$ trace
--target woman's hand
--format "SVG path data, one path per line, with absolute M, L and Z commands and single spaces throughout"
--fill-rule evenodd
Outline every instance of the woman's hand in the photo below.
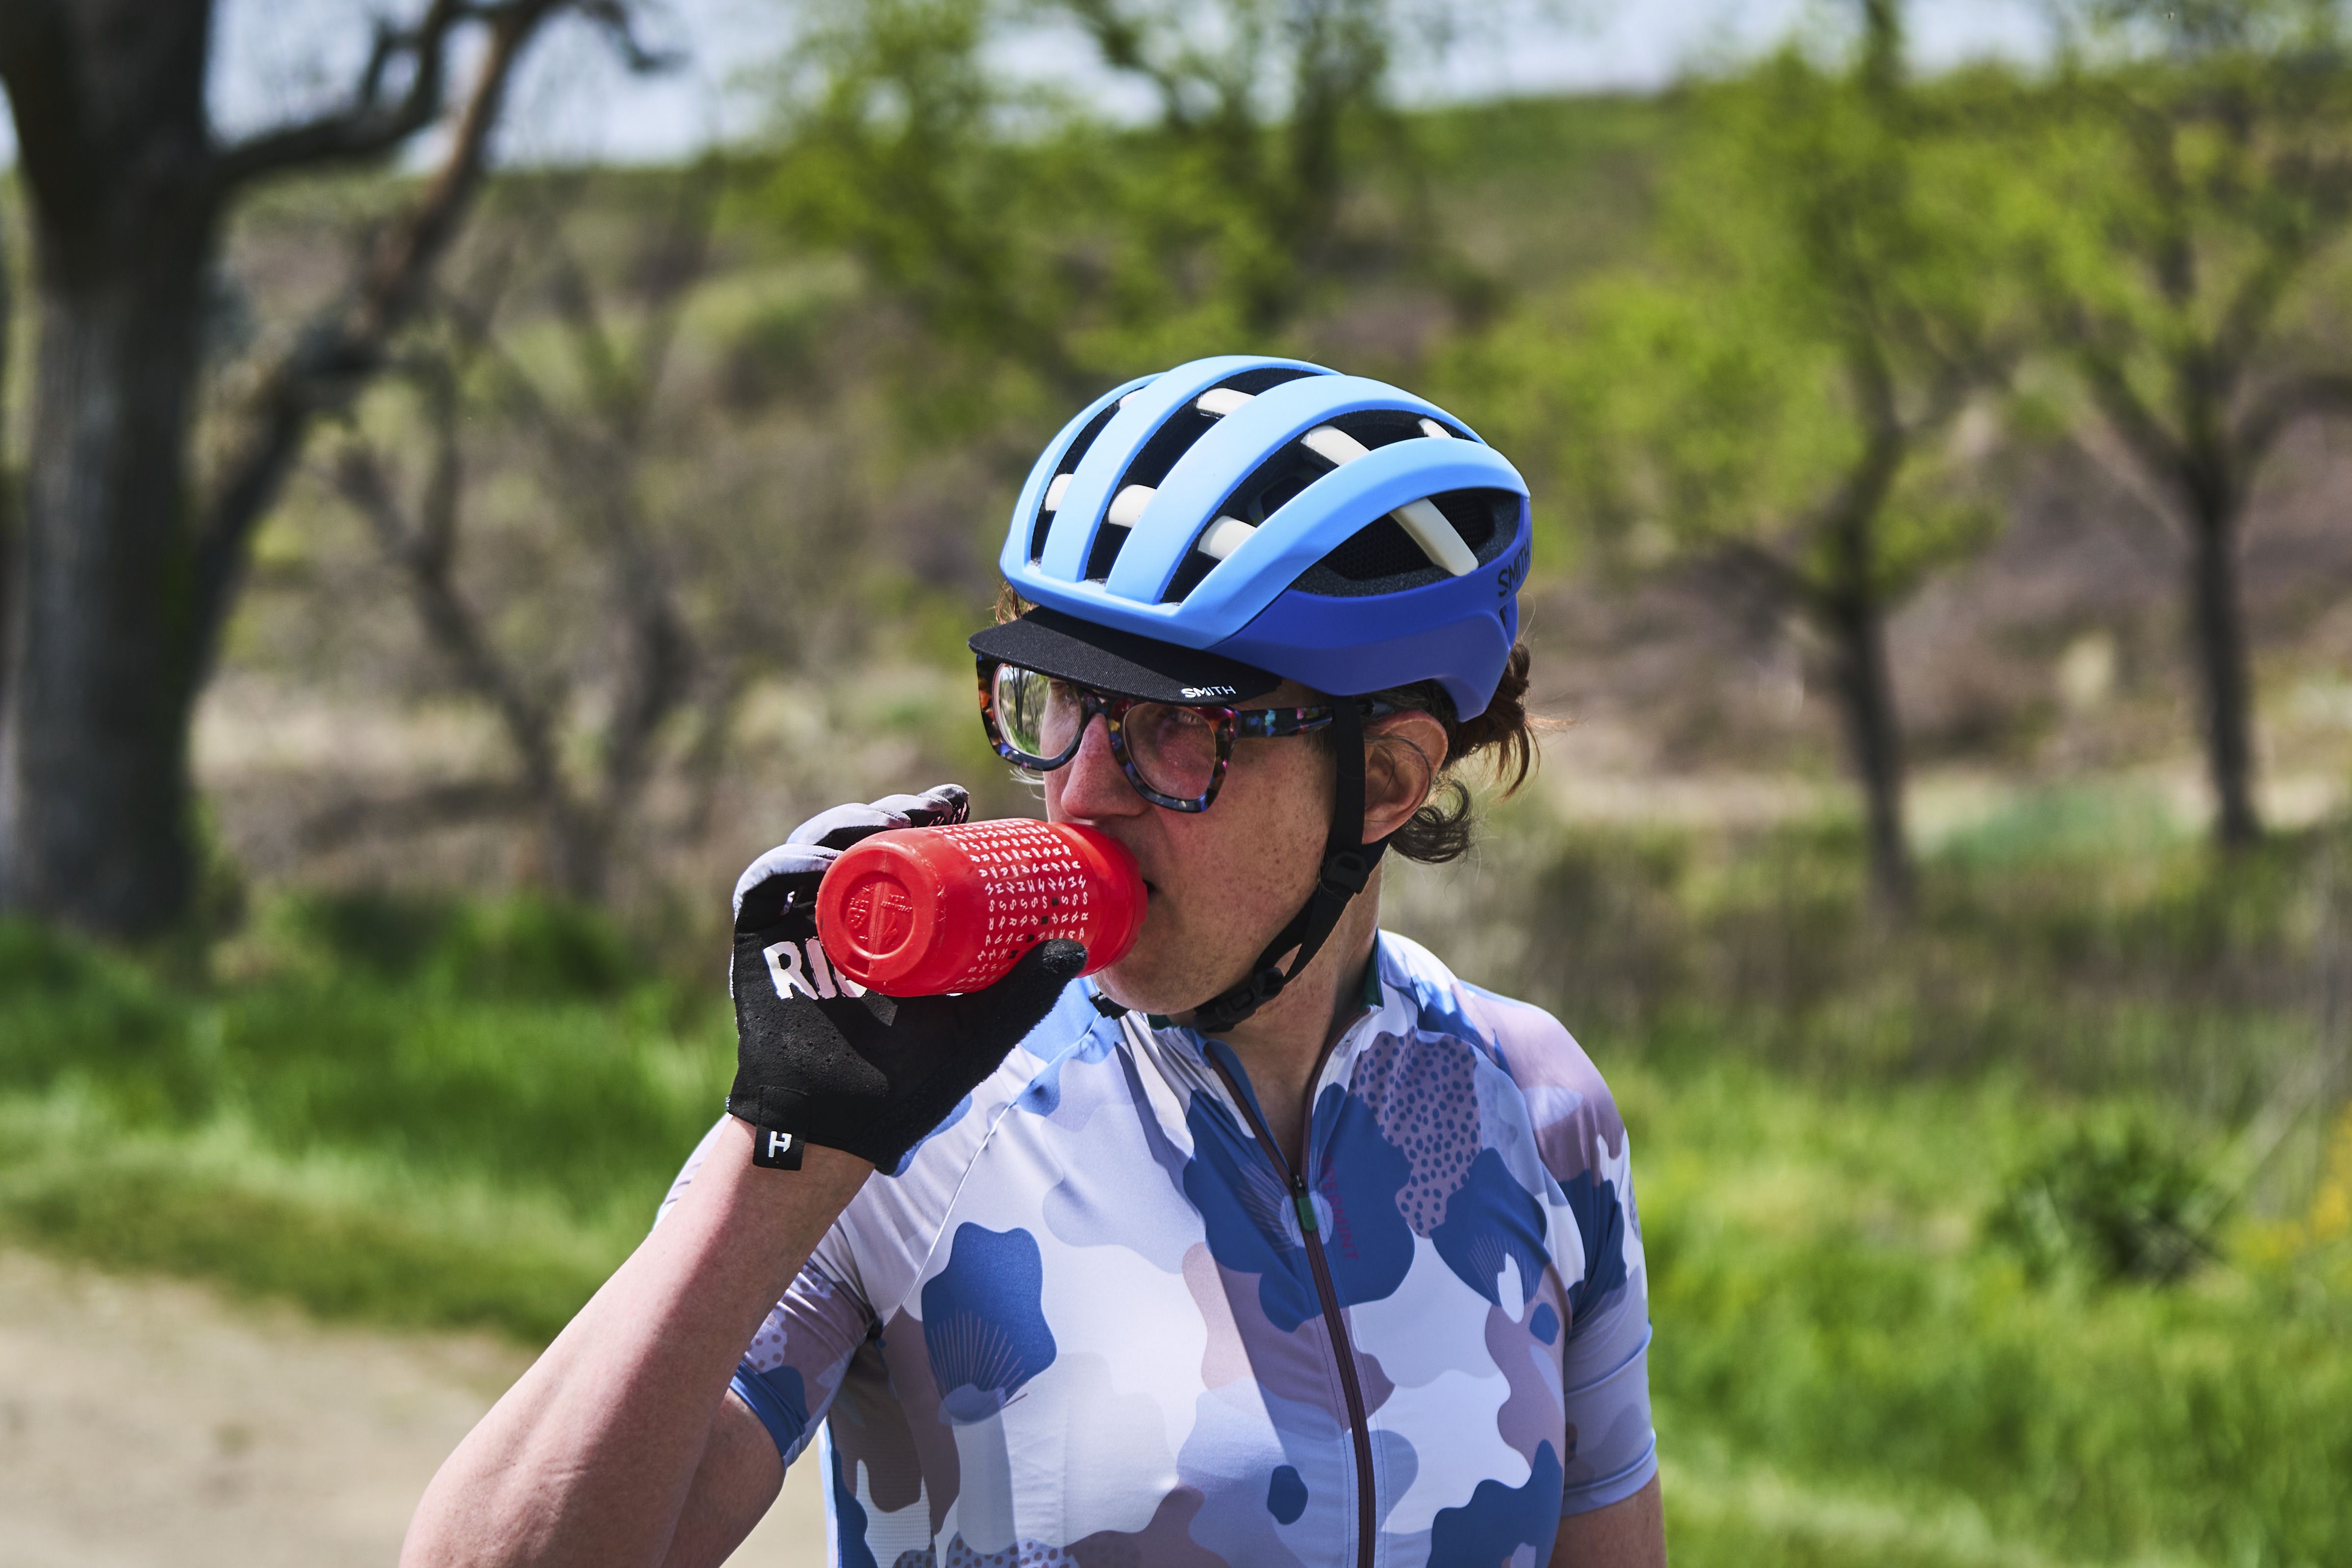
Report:
M 802 825 L 785 842 L 757 859 L 738 882 L 731 982 L 739 1038 L 739 1069 L 726 1109 L 756 1129 L 751 1160 L 764 1166 L 797 1168 L 804 1143 L 838 1149 L 888 1173 L 969 1094 L 1042 1019 L 1086 963 L 1083 946 L 1065 940 L 1038 943 L 995 985 L 966 995 L 895 999 L 864 992 L 834 971 L 819 941 L 814 912 L 821 879 L 843 850 L 877 831 L 963 822 L 969 803 L 962 788 L 950 784 L 862 805 L 836 807 Z

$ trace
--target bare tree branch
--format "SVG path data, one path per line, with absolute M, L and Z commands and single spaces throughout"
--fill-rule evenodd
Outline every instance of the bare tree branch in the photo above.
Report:
M 1193 128 L 1193 119 L 1183 96 L 1182 76 L 1150 58 L 1143 26 L 1120 8 L 1116 0 L 1068 0 L 1068 8 L 1093 39 L 1103 62 L 1114 70 L 1128 71 L 1144 79 L 1160 97 L 1164 125 L 1172 130 L 1188 131 Z
M 750 682 L 741 660 L 728 659 L 706 679 L 706 689 L 696 706 L 698 722 L 695 736 L 685 753 L 681 766 L 688 785 L 688 804 L 677 830 L 688 842 L 699 841 L 707 832 L 712 817 L 737 712 Z
M 536 803 L 527 787 L 508 782 L 458 781 L 428 785 L 415 791 L 391 796 L 364 796 L 341 802 L 311 815 L 296 828 L 296 842 L 308 854 L 330 851 L 366 837 L 405 836 L 464 823 L 510 818 L 532 809 Z
M 356 439 L 344 446 L 332 472 L 336 489 L 366 520 L 386 556 L 403 570 L 410 598 L 436 647 L 450 659 L 464 684 L 492 704 L 521 761 L 530 788 L 541 800 L 562 791 L 563 784 L 554 736 L 554 702 L 530 694 L 493 648 L 477 614 L 457 591 L 451 573 L 461 466 L 457 447 L 453 388 L 427 382 L 427 401 L 435 407 L 435 456 L 425 491 L 425 515 L 412 526 L 375 452 Z
M 2176 485 L 2182 482 L 2189 458 L 2183 447 L 2131 385 L 2119 363 L 2102 347 L 2084 338 L 2074 344 L 2073 356 L 2100 409 L 2136 457 L 2154 473 L 2162 475 Z
M 2157 196 L 2161 207 L 2160 227 L 2152 237 L 2151 270 L 2165 298 L 2177 309 L 2186 309 L 2195 300 L 2199 284 L 2199 268 L 2188 216 L 2189 195 L 2180 165 L 2175 123 L 2162 112 L 2144 110 L 2125 100 L 2122 104 L 2126 131 L 2138 153 L 2147 189 Z
M 225 195 L 246 183 L 289 170 L 368 162 L 388 154 L 441 116 L 450 44 L 462 25 L 478 20 L 496 24 L 501 14 L 530 6 L 533 0 L 509 0 L 504 5 L 484 5 L 467 0 L 434 0 L 414 25 L 404 26 L 379 16 L 370 54 L 347 104 L 310 121 L 269 130 L 223 149 L 214 159 L 212 175 L 215 191 Z M 405 89 L 387 90 L 397 66 L 406 63 Z
M 2233 292 L 2212 340 L 2214 357 L 2224 379 L 2224 393 L 2232 390 L 2267 333 L 2282 299 L 2315 252 L 2310 245 L 2300 240 L 2265 252 Z
M 2252 472 L 2288 427 L 2306 416 L 2352 414 L 2352 373 L 2317 372 L 2291 377 L 2271 387 L 2253 402 L 2237 424 L 2233 438 L 2247 471 Z
M 509 28 L 529 31 L 553 11 L 569 8 L 606 36 L 628 70 L 649 74 L 676 65 L 677 55 L 648 46 L 636 32 L 636 11 L 626 0 L 433 0 L 412 26 L 379 18 L 370 54 L 345 105 L 306 121 L 272 129 L 221 150 L 213 162 L 213 181 L 223 195 L 247 182 L 295 169 L 376 162 L 441 117 L 452 50 L 458 33 L 468 25 L 482 25 L 494 34 Z M 405 65 L 405 86 L 395 84 Z
M 628 70 L 637 74 L 653 74 L 675 68 L 684 63 L 685 57 L 681 51 L 663 49 L 646 43 L 636 29 L 642 16 L 630 0 L 575 0 L 575 6 L 581 17 L 602 32 Z
M 591 435 L 557 417 L 516 366 L 509 374 L 529 390 L 528 405 L 553 458 L 554 477 L 597 521 L 614 557 L 615 586 L 633 647 L 605 742 L 604 795 L 608 808 L 618 809 L 635 798 L 651 767 L 652 742 L 663 723 L 685 699 L 699 657 L 677 605 L 670 572 L 652 539 L 637 490 L 651 407 L 687 296 L 708 269 L 713 192 L 706 180 L 685 191 L 669 233 L 657 241 L 669 254 L 657 258 L 646 314 L 630 353 L 616 353 L 583 267 L 568 247 L 559 247 L 557 309 L 570 326 L 591 387 L 604 393 L 594 412 L 602 429 Z
M 203 512 L 195 543 L 192 677 L 200 682 L 211 667 L 253 530 L 274 501 L 315 417 L 342 406 L 381 366 L 392 334 L 412 316 L 433 268 L 448 247 L 482 174 L 487 150 L 515 64 L 541 21 L 569 0 L 513 0 L 482 12 L 490 20 L 488 47 L 442 162 L 413 205 L 376 238 L 352 297 L 312 321 L 291 350 L 265 376 L 249 406 L 247 436 L 223 468 L 223 478 Z
M 412 521 L 373 452 L 356 440 L 342 449 L 333 475 L 338 490 L 366 517 L 389 556 L 407 577 L 410 596 L 433 643 L 451 659 L 463 684 L 497 709 L 543 826 L 554 880 L 572 896 L 602 897 L 625 825 L 660 762 L 659 739 L 671 718 L 699 697 L 688 784 L 704 816 L 715 770 L 741 677 L 730 671 L 707 672 L 641 489 L 655 426 L 650 415 L 685 300 L 708 271 L 716 177 L 690 182 L 671 225 L 651 238 L 636 274 L 644 314 L 631 329 L 620 330 L 555 218 L 530 224 L 533 247 L 588 390 L 584 406 L 551 395 L 509 351 L 495 324 L 509 253 L 497 247 L 480 271 L 488 287 L 440 298 L 436 315 L 448 326 L 457 349 L 427 355 L 408 371 L 430 408 L 435 456 Z M 564 771 L 563 694 L 535 695 L 493 642 L 488 620 L 461 595 L 452 577 L 462 495 L 460 384 L 480 386 L 469 365 L 491 371 L 489 402 L 515 419 L 540 453 L 540 467 L 561 515 L 576 520 L 606 578 L 620 647 L 593 779 Z

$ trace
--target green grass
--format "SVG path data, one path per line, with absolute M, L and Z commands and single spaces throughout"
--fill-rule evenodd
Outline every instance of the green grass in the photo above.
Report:
M 2323 931 L 2352 929 L 2352 858 L 2322 830 L 2277 835 L 2262 850 L 2223 862 L 2194 834 L 2155 818 L 2134 799 L 2063 791 L 2032 795 L 1939 845 L 1922 863 L 1919 909 L 1908 925 L 1888 921 L 1865 904 L 1858 825 L 1845 818 L 1699 835 L 1656 828 L 1561 826 L 1531 801 L 1498 814 L 1469 876 L 1392 872 L 1393 924 L 1474 959 L 1478 978 L 1554 1008 L 1590 1043 L 1653 1062 L 1701 1067 L 1727 1052 L 1832 1082 L 2018 1071 L 2053 1089 L 2093 1096 L 2154 1086 L 2217 1123 L 2243 1121 L 2315 1049 L 2312 1001 L 2324 980 Z
M 1875 932 L 1851 899 L 1851 839 L 1817 829 L 1730 846 L 1633 836 L 1520 843 L 1526 879 L 1486 901 L 1541 936 L 1516 950 L 1596 999 L 1584 1036 L 1616 1087 L 1632 1129 L 1657 1335 L 1652 1363 L 1675 1561 L 1685 1565 L 2352 1563 L 2352 1124 L 2345 1121 L 2331 1187 L 2273 1190 L 2265 1215 L 2242 1181 L 2247 1097 L 2312 1043 L 2289 994 L 2310 953 L 2313 886 L 2291 856 L 2218 875 L 2177 844 L 2106 845 L 2068 806 L 1956 838 L 1928 868 L 1929 905 L 1911 933 Z M 281 901 L 194 983 L 23 926 L 0 927 L 0 1235 L 112 1267 L 189 1274 L 371 1321 L 487 1325 L 532 1342 L 551 1335 L 641 1235 L 667 1178 L 715 1114 L 732 1059 L 722 1002 L 662 978 L 593 917 L 530 901 L 469 905 L 357 898 Z M 2176 1284 L 2147 1283 L 2070 1230 L 2084 1205 L 2128 1211 L 2147 1192 L 2197 1215 L 2215 1256 Z M 2011 1245 L 1996 1215 L 2039 1214 L 2036 1247 Z M 1479 932 L 1461 924 L 1448 946 L 1475 953 Z
M 0 1226 L 12 1238 L 118 1268 L 206 1277 L 247 1293 L 291 1298 L 323 1314 L 414 1326 L 488 1325 L 533 1342 L 551 1338 L 625 1253 L 643 1225 L 584 1222 L 561 1206 L 519 1195 L 405 1177 L 389 1162 L 317 1152 L 291 1160 L 230 1119 L 189 1135 L 135 1131 L 69 1096 L 43 1104 L 13 1098 L 0 1107 Z
M 412 1322 L 487 1324 L 533 1340 L 550 1336 L 638 1238 L 685 1152 L 716 1116 L 733 1062 L 723 1007 L 687 1001 L 669 984 L 637 972 L 605 927 L 586 916 L 530 903 L 465 909 L 356 900 L 286 909 L 268 942 L 267 976 L 204 989 L 170 987 L 136 966 L 21 925 L 0 927 L 0 1227 L 53 1248 L 113 1264 L 209 1275 L 243 1289 L 288 1295 L 318 1310 Z
M 2172 1289 L 2099 1282 L 2087 1269 L 2037 1282 L 1982 1225 L 2014 1173 L 2071 1132 L 2086 1112 L 2013 1079 L 1833 1090 L 1753 1069 L 1721 1067 L 1694 1075 L 1616 1074 L 1633 1131 L 1658 1335 L 1652 1363 L 1661 1432 L 1706 1439 L 1720 1458 L 1699 1470 L 1693 1502 L 1735 1524 L 1797 1479 L 1873 1518 L 1873 1508 L 1937 1524 L 1889 1561 L 1973 1561 L 1969 1532 L 2054 1560 L 2338 1563 L 2352 1559 L 2352 1516 L 2341 1504 L 2352 1462 L 2352 1259 L 2313 1255 L 2284 1268 L 2221 1263 Z M 1847 1560 L 1831 1542 L 1790 1562 Z M 2105 1106 L 2097 1110 L 2160 1119 L 2159 1108 Z

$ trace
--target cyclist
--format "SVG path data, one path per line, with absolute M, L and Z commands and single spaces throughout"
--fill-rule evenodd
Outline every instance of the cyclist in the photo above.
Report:
M 1445 412 L 1396 388 L 1289 360 L 1201 360 L 1117 389 L 1075 417 L 1040 458 L 1017 503 L 1001 563 L 1018 612 L 974 637 L 985 726 L 999 752 L 1042 777 L 1047 816 L 1097 827 L 1135 852 L 1150 897 L 1133 951 L 1086 981 L 1075 943 L 1043 942 L 995 987 L 964 997 L 887 1000 L 833 984 L 808 908 L 838 850 L 879 828 L 961 819 L 956 787 L 825 812 L 752 865 L 738 886 L 733 984 L 740 1048 L 729 1110 L 688 1161 L 653 1232 L 442 1468 L 411 1526 L 406 1563 L 717 1563 L 736 1547 L 813 1441 L 828 1479 L 832 1555 L 859 1568 L 994 1564 L 1659 1564 L 1664 1557 L 1646 1384 L 1647 1291 L 1622 1123 L 1590 1060 L 1549 1016 L 1458 981 L 1430 952 L 1377 928 L 1382 853 L 1442 861 L 1467 846 L 1464 763 L 1484 756 L 1514 785 L 1532 761 L 1515 598 L 1528 560 L 1528 489 L 1512 467 Z

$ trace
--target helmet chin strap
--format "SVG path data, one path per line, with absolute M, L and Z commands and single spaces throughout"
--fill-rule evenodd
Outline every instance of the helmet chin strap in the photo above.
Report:
M 1195 1009 L 1192 1026 L 1206 1035 L 1228 1032 L 1277 995 L 1308 965 L 1334 930 L 1349 901 L 1363 889 L 1386 847 L 1386 839 L 1368 846 L 1361 842 L 1365 799 L 1363 713 L 1356 700 L 1341 698 L 1334 701 L 1333 734 L 1338 755 L 1337 780 L 1333 816 L 1317 886 L 1307 901 L 1255 961 L 1244 980 Z M 1286 970 L 1279 961 L 1295 948 L 1297 955 Z

